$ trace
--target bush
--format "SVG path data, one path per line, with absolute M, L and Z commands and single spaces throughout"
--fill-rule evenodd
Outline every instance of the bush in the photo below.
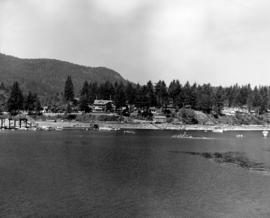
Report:
M 64 119 L 71 120 L 75 120 L 77 116 L 78 115 L 72 114 L 68 114 L 64 116 Z
M 180 111 L 180 115 L 182 119 L 185 124 L 198 124 L 198 120 L 196 119 L 196 115 L 193 110 L 189 109 L 183 109 Z
M 101 115 L 97 117 L 97 120 L 100 121 L 118 121 L 119 120 L 119 116 L 114 116 L 116 115 L 110 116 L 105 115 Z

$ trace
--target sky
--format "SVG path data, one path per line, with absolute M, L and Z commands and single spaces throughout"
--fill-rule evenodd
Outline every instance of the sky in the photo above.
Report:
M 215 85 L 247 84 L 258 85 L 270 85 L 270 1 L 264 0 L 45 0 L 0 0 L 0 52 L 23 58 L 53 58 L 93 67 L 104 66 L 116 70 L 126 79 L 143 84 L 150 80 L 154 81 L 163 80 L 168 84 L 172 79 L 178 79 L 183 83 L 187 81 L 201 83 L 211 83 Z

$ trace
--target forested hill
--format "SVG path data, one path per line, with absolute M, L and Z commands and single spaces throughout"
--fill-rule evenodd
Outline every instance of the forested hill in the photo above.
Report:
M 47 96 L 53 96 L 57 93 L 63 92 L 64 85 L 68 75 L 72 77 L 73 85 L 74 83 L 75 93 L 78 93 L 79 89 L 81 88 L 84 81 L 102 83 L 106 81 L 115 82 L 120 82 L 127 83 L 120 74 L 110 69 L 103 67 L 88 67 L 75 64 L 63 61 L 51 59 L 25 59 L 17 58 L 12 56 L 6 55 L 0 53 L 0 82 L 4 82 L 5 85 L 11 85 L 14 81 L 18 81 L 22 89 L 26 91 L 30 90 L 37 93 L 42 97 Z

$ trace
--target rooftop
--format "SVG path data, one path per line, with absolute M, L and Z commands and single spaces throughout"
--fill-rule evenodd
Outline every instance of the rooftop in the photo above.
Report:
M 112 100 L 96 100 L 98 99 L 94 100 L 94 105 L 105 105 L 109 103 L 112 103 Z

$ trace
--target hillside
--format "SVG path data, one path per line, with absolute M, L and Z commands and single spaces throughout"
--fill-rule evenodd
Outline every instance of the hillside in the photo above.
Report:
M 110 69 L 103 67 L 88 67 L 75 64 L 63 61 L 51 59 L 24 59 L 18 58 L 11 56 L 5 55 L 0 53 L 0 81 L 5 83 L 5 85 L 9 85 L 16 81 L 20 83 L 21 88 L 25 91 L 31 90 L 38 93 L 41 97 L 45 97 L 54 96 L 57 92 L 59 93 L 63 91 L 65 81 L 68 75 L 72 76 L 72 80 L 75 88 L 75 92 L 77 93 L 85 80 L 93 82 L 102 83 L 106 81 L 117 82 L 126 82 L 120 74 Z

